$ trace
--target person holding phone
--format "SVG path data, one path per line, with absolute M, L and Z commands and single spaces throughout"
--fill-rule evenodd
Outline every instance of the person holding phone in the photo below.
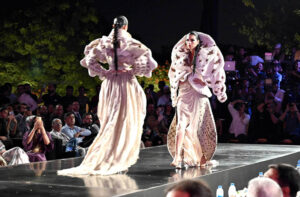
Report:
M 284 112 L 279 118 L 284 124 L 283 143 L 290 144 L 300 144 L 300 113 L 295 102 L 289 102 L 286 107 L 285 111 Z

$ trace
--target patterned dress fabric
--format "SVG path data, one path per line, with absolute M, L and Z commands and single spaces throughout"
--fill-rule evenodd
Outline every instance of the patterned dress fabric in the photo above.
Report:
M 156 61 L 152 58 L 151 51 L 141 43 L 133 38 L 124 30 L 119 30 L 118 36 L 119 48 L 117 49 L 118 59 L 118 71 L 115 70 L 113 47 L 113 30 L 109 35 L 93 41 L 86 47 L 84 52 L 85 56 L 81 63 L 82 66 L 87 68 L 90 76 L 97 76 L 103 81 L 99 96 L 98 111 L 98 116 L 100 121 L 101 127 L 97 136 L 89 148 L 88 152 L 80 166 L 74 168 L 57 171 L 61 175 L 107 175 L 125 171 L 132 165 L 136 163 L 139 154 L 143 124 L 146 113 L 146 97 L 135 76 L 142 76 L 151 77 L 152 72 L 157 66 Z M 109 64 L 109 70 L 105 69 L 99 62 Z
M 189 52 L 185 45 L 187 34 L 174 46 L 172 53 L 172 63 L 169 72 L 171 91 L 172 104 L 176 109 L 176 115 L 171 124 L 168 135 L 168 148 L 170 153 L 174 158 L 176 143 L 176 133 L 180 131 L 184 132 L 184 137 L 183 148 L 179 151 L 183 154 L 184 162 L 189 165 L 195 166 L 199 166 L 203 155 L 208 162 L 212 158 L 216 149 L 217 139 L 216 129 L 214 120 L 210 105 L 209 99 L 212 95 L 210 87 L 220 102 L 225 102 L 227 99 L 225 83 L 224 60 L 222 55 L 212 38 L 209 35 L 198 32 L 201 42 L 201 47 L 197 55 L 195 73 L 193 73 L 193 66 L 188 56 Z M 205 83 L 205 86 L 194 82 L 195 78 L 199 79 Z

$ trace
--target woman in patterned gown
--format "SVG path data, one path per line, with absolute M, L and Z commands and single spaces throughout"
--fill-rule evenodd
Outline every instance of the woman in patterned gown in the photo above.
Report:
M 220 102 L 225 102 L 227 99 L 225 83 L 224 60 L 220 51 L 213 40 L 209 35 L 202 33 L 193 31 L 184 36 L 174 47 L 172 51 L 172 62 L 169 74 L 171 89 L 172 106 L 176 108 L 176 115 L 171 124 L 168 135 L 168 149 L 173 158 L 171 165 L 177 168 L 181 168 L 185 165 L 190 166 L 201 166 L 211 159 L 216 149 L 217 138 L 215 124 L 210 105 L 209 99 L 212 95 L 209 89 L 210 87 Z
M 81 175 L 85 174 L 94 175 L 108 175 L 127 170 L 131 165 L 135 164 L 138 158 L 141 140 L 142 128 L 146 112 L 146 95 L 134 75 L 141 76 L 151 77 L 152 70 L 157 67 L 157 63 L 152 57 L 151 52 L 148 48 L 138 41 L 132 38 L 127 31 L 128 25 L 127 17 L 121 16 L 114 19 L 113 30 L 109 35 L 93 41 L 86 47 L 84 52 L 85 56 L 81 61 L 81 65 L 88 69 L 89 75 L 93 77 L 98 76 L 103 80 L 99 98 L 98 109 L 97 114 L 99 118 L 101 126 L 100 131 L 90 147 L 81 165 L 77 167 L 58 171 L 59 175 Z M 99 63 L 108 63 L 110 69 L 107 70 Z

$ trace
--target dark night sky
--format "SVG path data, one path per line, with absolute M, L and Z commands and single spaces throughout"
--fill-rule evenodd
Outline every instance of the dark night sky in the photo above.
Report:
M 201 1 L 197 0 L 189 0 L 181 1 L 177 0 L 173 1 L 161 0 L 140 0 L 132 1 L 108 1 L 104 3 L 97 3 L 99 11 L 105 17 L 108 22 L 112 23 L 114 17 L 120 15 L 125 15 L 129 21 L 129 32 L 135 37 L 151 48 L 151 49 L 159 53 L 162 46 L 172 46 L 186 33 L 192 30 L 199 30 L 201 22 Z
M 120 15 L 126 15 L 129 21 L 129 31 L 133 36 L 141 41 L 154 51 L 152 52 L 161 53 L 161 47 L 173 47 L 182 36 L 192 30 L 201 31 L 202 4 L 202 0 L 128 0 L 126 1 L 96 1 L 96 5 L 98 10 L 108 23 L 112 23 L 114 17 Z M 217 44 L 225 44 L 248 45 L 248 43 L 245 38 L 238 34 L 236 28 L 232 26 L 232 22 L 238 18 L 238 15 L 244 13 L 246 9 L 240 0 L 228 0 L 225 2 L 220 0 L 218 16 L 218 29 Z M 106 34 L 109 32 L 103 32 Z
M 104 24 L 108 24 L 111 25 L 114 18 L 119 15 L 125 15 L 129 21 L 129 31 L 134 37 L 142 42 L 151 49 L 156 54 L 163 54 L 163 56 L 169 56 L 171 49 L 182 36 L 192 30 L 201 31 L 201 19 L 203 11 L 203 4 L 202 0 L 95 0 L 95 7 L 100 16 L 98 20 L 105 20 Z M 219 0 L 218 12 L 217 37 L 215 37 L 218 45 L 225 45 L 232 44 L 246 46 L 248 45 L 247 39 L 237 33 L 237 29 L 231 25 L 236 19 L 248 9 L 242 4 L 242 0 Z M 8 2 L 5 6 L 15 7 L 20 8 L 26 6 L 31 6 L 25 1 L 13 0 Z M 109 31 L 105 32 L 99 32 L 99 33 L 108 35 Z M 5 11 L 6 7 L 2 7 L 0 10 Z

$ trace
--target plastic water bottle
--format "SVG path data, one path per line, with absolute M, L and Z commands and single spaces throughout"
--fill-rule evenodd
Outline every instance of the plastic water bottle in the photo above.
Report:
M 263 172 L 259 172 L 259 176 L 257 177 L 264 177 Z
M 237 193 L 236 188 L 234 183 L 231 183 L 228 191 L 228 197 L 237 197 Z
M 296 167 L 296 169 L 300 174 L 300 163 L 298 163 Z
M 222 186 L 223 185 L 219 185 L 217 190 L 216 193 L 216 197 L 224 197 L 224 192 Z

